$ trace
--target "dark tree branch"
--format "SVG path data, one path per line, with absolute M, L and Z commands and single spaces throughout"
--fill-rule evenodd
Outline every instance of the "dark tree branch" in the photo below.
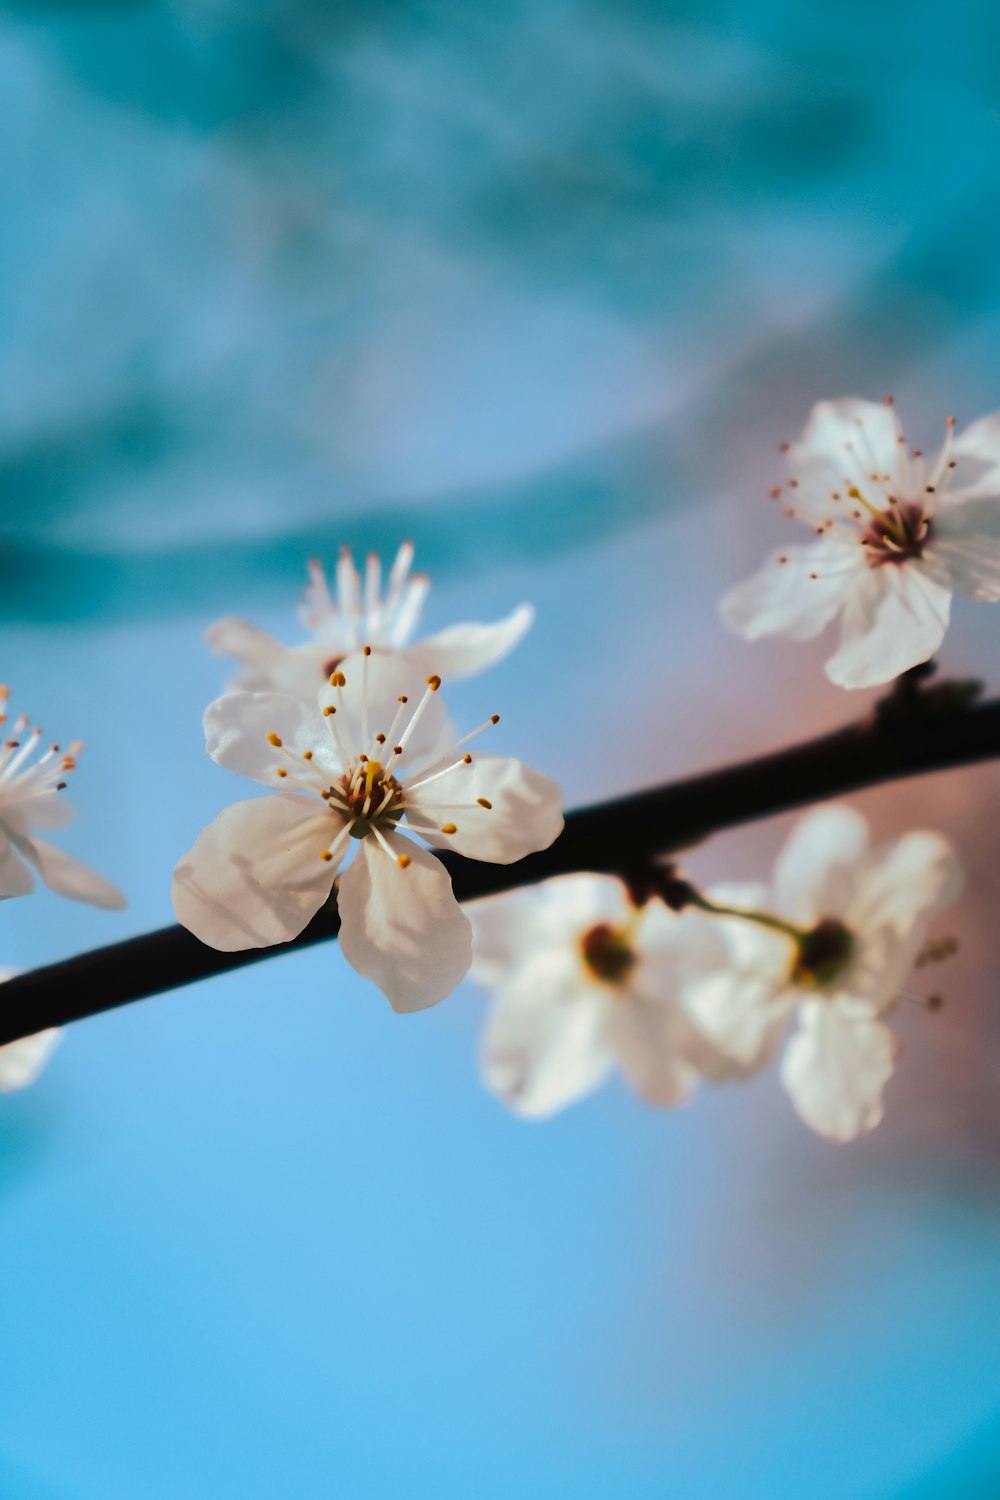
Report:
M 789 749 L 570 813 L 563 833 L 549 849 L 509 866 L 481 863 L 448 854 L 440 856 L 451 872 L 457 897 L 464 901 L 578 870 L 638 875 L 657 857 L 683 850 L 719 830 L 887 781 L 1000 757 L 1000 700 L 966 708 L 970 686 L 956 683 L 918 692 L 905 680 L 867 720 Z M 226 954 L 207 947 L 177 925 L 20 975 L 3 986 L 0 1014 L 0 1044 L 335 937 L 340 926 L 335 900 L 331 899 L 295 941 L 275 947 Z

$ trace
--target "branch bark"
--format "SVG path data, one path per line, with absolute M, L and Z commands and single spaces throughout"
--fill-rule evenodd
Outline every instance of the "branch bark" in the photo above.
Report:
M 1000 758 L 1000 699 L 972 707 L 949 708 L 940 688 L 920 693 L 909 683 L 888 696 L 868 718 L 830 734 L 775 753 L 569 813 L 564 832 L 550 848 L 511 866 L 491 865 L 447 854 L 440 855 L 452 874 L 456 894 L 462 902 L 578 870 L 638 875 L 658 856 L 676 853 L 723 829 L 895 779 Z M 340 925 L 333 897 L 296 940 L 273 948 L 224 953 L 206 947 L 180 926 L 169 927 L 20 975 L 4 984 L 0 1012 L 0 1044 L 336 937 Z

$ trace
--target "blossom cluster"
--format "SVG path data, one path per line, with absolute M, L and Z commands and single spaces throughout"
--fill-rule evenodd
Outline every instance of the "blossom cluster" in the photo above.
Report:
M 928 924 L 956 895 L 962 879 L 957 858 L 940 834 L 919 830 L 873 850 L 864 820 L 848 807 L 819 807 L 799 821 L 779 857 L 771 884 L 697 888 L 661 864 L 625 878 L 580 872 L 460 907 L 451 886 L 449 855 L 507 865 L 550 847 L 563 829 L 562 794 L 554 780 L 516 759 L 483 749 L 500 715 L 462 735 L 448 720 L 448 684 L 496 663 L 519 643 L 534 618 L 526 603 L 495 624 L 463 624 L 414 640 L 428 586 L 405 542 L 384 579 L 379 558 L 370 555 L 362 577 L 343 548 L 331 583 L 314 560 L 301 612 L 307 640 L 289 647 L 248 622 L 228 617 L 209 628 L 209 645 L 238 663 L 233 682 L 204 712 L 206 750 L 214 762 L 266 790 L 221 811 L 176 864 L 171 897 L 177 919 L 206 945 L 233 952 L 294 940 L 335 897 L 342 954 L 400 1012 L 419 1011 L 448 997 L 468 973 L 494 996 L 481 1050 L 484 1082 L 513 1112 L 545 1117 L 594 1090 L 617 1068 L 640 1097 L 661 1108 L 685 1104 L 699 1087 L 750 1077 L 780 1055 L 780 1079 L 802 1121 L 831 1140 L 850 1141 L 878 1124 L 900 1045 L 889 1023 L 927 940 Z M 943 640 L 954 589 L 983 602 L 1000 600 L 1000 414 L 955 435 L 950 418 L 942 451 L 932 459 L 909 447 L 892 404 L 850 400 L 818 404 L 799 443 L 786 446 L 793 477 L 770 493 L 815 534 L 807 545 L 788 547 L 722 601 L 723 618 L 744 636 L 811 640 L 840 615 L 842 641 L 825 668 L 832 682 L 848 689 L 875 686 L 927 661 Z M 72 816 L 61 795 L 81 747 L 47 747 L 21 717 L 0 752 L 0 898 L 27 894 L 36 874 L 59 894 L 114 910 L 125 903 L 118 889 L 36 835 Z M 57 1037 L 49 1031 L 0 1050 L 0 1091 L 32 1080 Z

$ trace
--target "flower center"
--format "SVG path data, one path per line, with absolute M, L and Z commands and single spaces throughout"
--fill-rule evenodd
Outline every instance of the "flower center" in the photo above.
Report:
M 895 502 L 891 508 L 872 516 L 861 539 L 868 552 L 873 565 L 897 564 L 921 556 L 930 538 L 932 527 L 932 520 L 919 501 Z
M 837 919 L 822 919 L 814 928 L 798 938 L 796 957 L 792 968 L 791 979 L 796 984 L 809 989 L 821 989 L 838 977 L 850 961 L 854 948 L 854 937 L 848 928 Z
M 375 829 L 385 832 L 394 830 L 404 811 L 403 790 L 396 778 L 386 772 L 380 762 L 362 757 L 357 766 L 340 777 L 338 785 L 340 794 L 337 804 L 338 811 L 342 811 L 342 804 L 346 803 L 349 815 L 353 820 L 350 827 L 350 837 L 361 839 L 370 836 Z
M 584 963 L 597 978 L 609 984 L 619 984 L 623 982 L 636 963 L 636 955 L 630 947 L 623 932 L 607 923 L 601 923 L 593 926 L 584 933 L 580 941 L 580 948 Z

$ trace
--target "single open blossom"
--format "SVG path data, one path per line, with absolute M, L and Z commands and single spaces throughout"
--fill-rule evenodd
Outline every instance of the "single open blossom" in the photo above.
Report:
M 800 641 L 813 640 L 836 616 L 841 615 L 841 644 L 825 665 L 830 680 L 845 688 L 864 688 L 885 682 L 929 658 L 940 647 L 948 622 L 954 589 L 982 602 L 1000 601 L 1000 413 L 979 420 L 955 438 L 950 417 L 943 446 L 933 459 L 908 446 L 891 402 L 877 404 L 852 398 L 816 404 L 801 440 L 787 449 L 792 478 L 786 490 L 772 489 L 774 498 L 785 497 L 786 513 L 809 526 L 815 540 L 778 551 L 758 574 L 729 593 L 720 606 L 727 624 L 750 640 L 769 635 Z
M 24 715 L 9 725 L 6 711 L 9 691 L 6 686 L 0 687 L 0 724 L 8 727 L 9 736 L 0 747 L 0 899 L 31 893 L 35 886 L 34 868 L 48 887 L 57 893 L 107 909 L 121 909 L 127 904 L 121 890 L 58 848 L 36 837 L 35 830 L 63 827 L 73 819 L 73 809 L 61 795 L 82 746 L 74 742 L 65 753 L 53 743 L 39 753 L 43 740 L 41 728 L 28 729 L 29 721 Z
M 15 1042 L 0 1046 L 0 1093 L 16 1091 L 33 1083 L 44 1067 L 60 1035 L 59 1028 L 51 1028 Z M 0 970 L 0 984 L 14 976 L 14 970 Z
M 798 1024 L 783 1053 L 781 1079 L 802 1119 L 818 1133 L 844 1142 L 876 1127 L 883 1115 L 882 1093 L 894 1070 L 899 1043 L 882 1018 L 896 1000 L 923 944 L 928 919 L 954 898 L 961 885 L 961 869 L 946 840 L 935 832 L 911 832 L 883 850 L 871 852 L 864 818 L 847 808 L 830 807 L 814 811 L 799 822 L 778 858 L 772 892 L 757 886 L 720 887 L 707 893 L 714 905 L 771 915 L 771 926 L 737 917 L 684 912 L 684 922 L 710 921 L 729 946 L 729 964 L 691 986 L 685 996 L 691 1016 L 713 1041 L 747 1069 L 764 1063 L 779 1049 L 789 1015 L 797 1012 Z
M 656 1106 L 675 1106 L 688 1101 L 700 1077 L 731 1073 L 734 1067 L 693 1025 L 678 1001 L 689 980 L 725 960 L 724 943 L 708 928 L 685 924 L 656 897 L 637 908 L 621 880 L 606 876 L 582 874 L 556 877 L 537 887 L 483 900 L 470 905 L 474 936 L 472 976 L 495 992 L 494 1006 L 484 1039 L 482 1066 L 486 1085 L 512 1109 L 529 1118 L 549 1115 L 598 1087 L 617 1064 L 640 1096 Z
M 232 687 L 246 690 L 288 693 L 312 704 L 320 687 L 347 656 L 369 644 L 374 652 L 400 655 L 422 677 L 433 671 L 450 679 L 473 675 L 500 660 L 516 646 L 533 622 L 533 607 L 524 603 L 495 625 L 460 623 L 414 643 L 410 640 L 418 624 L 429 585 L 426 575 L 412 574 L 413 544 L 406 541 L 399 549 L 383 593 L 380 558 L 375 554 L 368 555 L 363 583 L 347 547 L 342 548 L 336 570 L 335 597 L 331 594 L 324 569 L 318 560 L 308 562 L 310 579 L 300 613 L 312 638 L 291 648 L 246 621 L 228 617 L 208 629 L 206 639 L 217 652 L 235 657 L 241 665 Z
M 381 988 L 395 1009 L 408 1012 L 436 1003 L 452 991 L 470 966 L 471 931 L 444 865 L 403 829 L 434 847 L 488 862 L 507 864 L 548 846 L 562 829 L 561 792 L 551 779 L 513 759 L 468 751 L 467 745 L 498 716 L 455 742 L 433 675 L 415 693 L 408 664 L 364 652 L 335 670 L 312 710 L 287 695 L 235 693 L 216 700 L 205 713 L 206 747 L 215 761 L 279 791 L 279 795 L 234 804 L 207 827 L 174 872 L 173 903 L 178 919 L 210 947 L 232 950 L 272 945 L 296 937 L 330 894 L 335 875 L 353 842 L 356 855 L 339 879 L 340 943 L 347 961 Z

